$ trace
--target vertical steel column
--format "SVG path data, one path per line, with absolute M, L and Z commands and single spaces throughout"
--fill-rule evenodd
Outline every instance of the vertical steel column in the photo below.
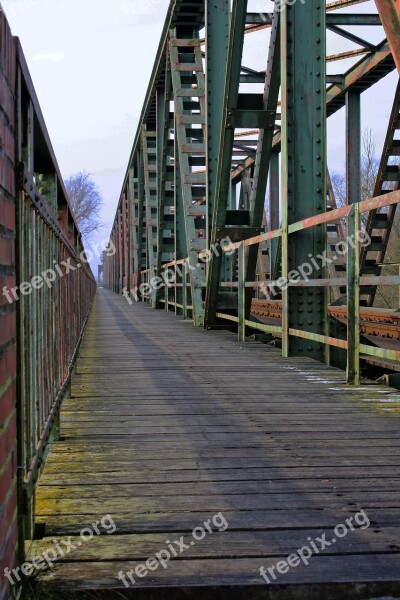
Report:
M 186 256 L 191 267 L 190 274 L 192 312 L 193 320 L 196 326 L 203 326 L 204 320 L 203 295 L 205 284 L 205 273 L 198 256 L 207 248 L 207 242 L 204 238 L 204 229 L 206 225 L 206 188 L 207 184 L 206 165 L 206 137 L 205 133 L 206 111 L 205 80 L 200 41 L 196 38 L 189 40 L 177 37 L 176 30 L 171 30 L 169 48 L 174 98 L 175 126 L 182 192 L 183 211 L 187 245 Z M 192 168 L 196 166 L 202 166 L 203 170 L 197 172 Z M 191 101 L 194 96 L 196 101 Z
M 165 84 L 162 95 L 158 94 L 157 98 L 159 103 L 157 128 L 158 126 L 159 150 L 158 154 L 159 162 L 158 195 L 159 210 L 158 213 L 158 242 L 157 273 L 158 277 L 163 271 L 162 266 L 165 262 L 169 262 L 174 259 L 175 243 L 175 236 L 174 213 L 173 205 L 174 201 L 173 177 L 174 141 L 172 138 L 172 133 L 174 129 L 174 116 L 170 111 L 170 99 L 172 95 L 171 73 L 168 53 L 167 53 L 165 69 Z M 157 290 L 157 307 L 159 307 L 160 302 L 164 294 L 163 289 Z
M 359 385 L 360 381 L 360 246 L 356 236 L 360 228 L 360 219 L 359 204 L 354 204 L 348 218 L 348 228 L 347 279 L 348 314 L 347 333 L 348 344 L 347 359 L 347 382 L 352 385 Z
M 359 203 L 361 194 L 361 126 L 360 93 L 356 90 L 347 92 L 346 97 L 346 145 L 347 149 L 346 168 L 346 203 L 354 205 L 347 221 L 347 245 L 348 249 L 347 262 L 347 303 L 348 307 L 347 322 L 347 337 L 348 341 L 347 364 L 347 380 L 349 384 L 358 385 L 360 381 L 359 358 L 360 330 L 359 322 L 360 318 L 360 288 L 359 284 L 360 262 L 360 250 L 357 236 L 360 226 Z
M 246 248 L 243 242 L 239 245 L 238 258 L 238 330 L 238 342 L 245 342 L 245 333 L 246 329 L 245 322 L 246 317 L 245 310 L 246 289 L 245 285 L 246 281 Z
M 142 283 L 142 271 L 147 269 L 147 239 L 146 216 L 145 180 L 144 175 L 144 157 L 142 149 L 140 149 L 137 160 L 138 166 L 138 233 L 139 247 L 138 251 L 139 257 L 139 261 L 137 269 L 138 276 L 137 277 L 137 286 L 140 287 Z
M 221 136 L 226 66 L 227 62 L 230 7 L 230 0 L 206 0 L 206 8 L 205 12 L 206 18 L 205 34 L 206 42 L 205 50 L 206 56 L 206 126 L 205 131 L 206 137 L 207 181 L 207 197 L 206 230 L 207 248 L 209 247 L 210 241 L 216 184 L 219 149 L 219 143 Z
M 158 250 L 156 259 L 155 270 L 155 276 L 159 277 L 161 274 L 161 267 L 163 255 L 163 241 L 165 229 L 165 210 L 164 205 L 165 196 L 163 188 L 166 168 L 166 161 L 165 136 L 168 136 L 168 130 L 164 127 L 168 122 L 169 111 L 166 106 L 167 100 L 167 96 L 164 88 L 157 88 L 156 97 L 157 106 L 156 125 L 156 137 L 157 185 L 157 195 L 156 199 L 157 207 L 157 246 Z M 159 300 L 160 296 L 159 290 L 155 289 L 152 292 L 152 303 L 155 308 L 160 308 Z
M 276 116 L 280 85 L 281 80 L 280 73 L 281 62 L 280 57 L 281 44 L 280 13 L 276 10 L 273 17 L 269 47 L 263 96 L 263 107 L 267 122 L 260 129 L 254 168 L 254 179 L 253 188 L 250 199 L 250 224 L 254 227 L 261 227 L 262 224 L 269 169 L 271 159 Z M 255 279 L 259 248 L 259 245 L 249 246 L 246 276 L 247 282 Z M 251 304 L 253 290 L 249 288 L 246 292 L 246 317 L 250 318 Z
M 282 250 L 282 276 L 287 279 L 289 274 L 307 264 L 307 276 L 311 278 L 325 277 L 325 268 L 318 268 L 310 261 L 325 251 L 326 227 L 321 225 L 292 234 L 285 243 L 288 225 L 302 219 L 325 212 L 326 202 L 326 21 L 324 0 L 309 2 L 298 1 L 291 5 L 284 4 L 281 14 L 281 71 L 282 93 L 282 223 L 283 227 Z M 289 329 L 293 328 L 324 335 L 327 329 L 326 292 L 324 288 L 289 287 L 283 294 L 283 352 L 285 356 L 292 355 L 309 356 L 323 361 L 326 350 L 322 344 L 288 336 Z
M 233 0 L 229 34 L 226 71 L 224 81 L 224 90 L 222 110 L 221 137 L 219 142 L 216 180 L 210 242 L 212 244 L 217 243 L 221 237 L 220 232 L 225 225 L 231 185 L 231 163 L 235 129 L 232 122 L 232 118 L 238 104 L 238 96 L 247 10 L 247 0 Z M 222 259 L 221 254 L 213 255 L 208 265 L 205 310 L 205 326 L 209 328 L 215 326 L 220 277 L 221 273 Z
M 175 260 L 180 260 L 187 257 L 187 236 L 185 224 L 185 214 L 184 201 L 182 191 L 178 143 L 176 136 L 174 138 L 174 215 L 175 245 Z M 186 271 L 185 265 L 182 265 L 183 273 L 182 282 L 187 282 Z M 175 286 L 174 291 L 175 299 L 180 297 Z
M 346 188 L 347 204 L 353 204 L 361 201 L 361 182 L 360 178 L 361 168 L 361 120 L 360 93 L 356 90 L 346 92 Z
M 272 231 L 279 228 L 280 223 L 279 204 L 279 186 L 280 182 L 279 173 L 279 152 L 274 151 L 271 156 L 269 175 L 269 207 L 268 224 L 270 231 Z M 277 250 L 279 242 L 279 239 L 275 239 L 270 241 L 270 269 L 271 279 L 273 276 L 274 268 L 277 256 Z

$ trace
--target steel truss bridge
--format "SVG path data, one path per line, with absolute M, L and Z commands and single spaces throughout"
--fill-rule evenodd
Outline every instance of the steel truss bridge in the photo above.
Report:
M 103 285 L 96 291 L 96 281 L 84 258 L 84 249 L 19 40 L 12 35 L 4 13 L 0 10 L 0 397 L 0 600 L 18 597 L 170 599 L 332 599 L 400 598 L 399 509 L 400 488 L 399 309 L 400 85 L 392 85 L 400 70 L 400 8 L 398 0 L 301 0 L 256 6 L 245 0 L 171 0 L 116 211 L 110 241 L 99 270 Z M 362 190 L 362 97 L 375 86 L 382 96 L 382 113 L 388 111 L 385 138 L 372 195 Z M 337 195 L 328 164 L 328 122 L 344 109 L 345 200 Z M 305 564 L 295 552 L 323 535 L 332 542 Z M 44 570 L 37 565 L 49 551 L 58 555 Z M 388 289 L 396 291 L 385 309 L 378 301 Z M 68 272 L 52 277 L 56 265 L 68 265 Z
M 400 87 L 396 91 L 373 197 L 360 204 L 361 119 L 360 108 L 362 94 L 394 70 L 398 45 L 397 8 L 394 2 L 377 2 L 371 13 L 343 11 L 366 3 L 345 0 L 337 2 L 297 2 L 276 14 L 249 12 L 246 2 L 221 2 L 171 2 L 146 96 L 111 235 L 119 253 L 104 262 L 104 285 L 117 293 L 128 290 L 133 299 L 141 298 L 155 308 L 165 307 L 207 329 L 236 327 L 241 340 L 256 331 L 279 337 L 283 356 L 307 356 L 323 361 L 346 364 L 341 351 L 347 351 L 348 382 L 358 383 L 361 365 L 376 363 L 385 371 L 398 370 L 399 350 L 381 340 L 360 340 L 360 307 L 373 307 L 378 287 L 400 285 L 397 275 L 383 275 L 382 270 L 395 219 L 398 198 L 400 141 L 399 135 Z M 344 107 L 346 111 L 347 178 L 346 206 L 336 204 L 327 166 L 327 119 Z M 288 274 L 295 279 L 281 289 L 277 298 L 282 321 L 268 324 L 253 318 L 261 312 L 252 310 L 252 298 L 267 298 L 275 283 L 288 281 Z M 351 248 L 346 257 L 334 252 L 346 238 L 361 230 L 361 214 L 367 213 L 366 229 L 372 243 L 366 248 Z M 263 38 L 264 70 L 243 60 L 245 44 L 262 30 L 270 32 Z M 325 252 L 330 259 L 330 267 L 311 263 L 307 279 L 296 275 L 298 267 Z M 328 312 L 329 304 L 347 306 L 347 333 Z M 354 49 L 327 54 L 327 32 L 335 33 L 335 49 L 341 41 Z M 168 287 L 162 284 L 164 272 L 177 269 L 175 280 Z M 368 42 L 372 29 L 381 30 L 381 43 Z M 210 251 L 228 238 L 233 243 L 220 252 Z M 383 311 L 383 318 L 396 321 L 396 316 Z M 253 51 L 253 61 L 261 62 Z

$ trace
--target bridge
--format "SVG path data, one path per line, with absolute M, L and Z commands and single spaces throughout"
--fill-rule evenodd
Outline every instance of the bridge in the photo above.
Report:
M 387 77 L 400 73 L 400 11 L 397 0 L 276 1 L 274 11 L 243 0 L 172 0 L 169 6 L 108 243 L 103 250 L 99 282 L 93 276 L 19 40 L 12 35 L 4 12 L 0 12 L 0 394 L 0 600 L 15 598 L 266 598 L 355 599 L 400 598 L 400 353 L 399 318 L 400 84 L 390 87 Z M 385 91 L 387 130 L 372 193 L 366 196 L 361 181 L 361 103 L 373 87 Z M 329 117 L 345 111 L 346 185 L 344 201 L 336 195 L 329 168 Z

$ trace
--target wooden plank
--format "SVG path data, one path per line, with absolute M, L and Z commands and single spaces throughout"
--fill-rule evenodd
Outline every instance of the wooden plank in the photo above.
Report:
M 281 510 L 295 510 L 299 508 L 306 508 L 310 505 L 322 509 L 327 506 L 337 508 L 345 506 L 355 506 L 359 510 L 374 507 L 400 507 L 400 496 L 396 496 L 395 492 L 358 492 L 356 490 L 349 493 L 343 492 L 336 494 L 329 493 L 323 494 L 314 493 L 310 491 L 304 492 L 300 491 L 295 494 L 280 494 L 218 495 L 166 496 L 129 498 L 129 511 L 133 514 L 139 514 L 149 512 L 156 513 L 161 504 L 164 511 L 179 512 L 183 510 L 196 512 L 201 511 L 206 504 L 211 514 L 230 509 L 243 510 L 258 510 L 262 509 L 271 510 L 279 506 Z M 89 512 L 93 514 L 119 514 L 127 510 L 128 493 L 125 498 L 118 497 L 76 498 L 63 497 L 56 499 L 37 500 L 37 511 L 40 516 L 70 514 L 85 514 Z
M 206 543 L 190 544 L 194 537 L 186 532 L 182 537 L 185 546 L 184 560 L 197 558 L 246 557 L 261 557 L 289 555 L 294 550 L 305 545 L 309 536 L 314 539 L 324 531 L 304 528 L 296 530 L 276 530 L 251 532 L 223 531 L 213 530 Z M 95 535 L 85 544 L 80 536 L 72 536 L 71 542 L 75 548 L 68 554 L 61 558 L 61 562 L 91 561 L 96 560 L 102 561 L 117 560 L 125 561 L 136 560 L 144 560 L 166 547 L 166 535 L 162 533 L 158 534 L 123 534 L 115 536 L 107 535 L 100 525 L 101 535 Z M 395 548 L 400 549 L 400 527 L 387 527 L 383 529 L 358 529 L 325 549 L 326 554 L 366 554 L 371 543 L 376 552 L 392 553 Z M 27 545 L 30 557 L 40 555 L 54 544 L 54 538 L 45 538 Z M 177 535 L 168 537 L 173 545 L 175 540 L 179 540 L 182 536 Z M 330 529 L 327 538 L 328 542 L 333 540 L 334 534 Z M 62 546 L 62 536 L 55 540 Z
M 311 567 L 303 564 L 271 582 L 269 586 L 296 586 L 296 598 L 318 598 L 343 600 L 353 598 L 365 598 L 368 593 L 377 594 L 381 590 L 388 594 L 398 595 L 399 554 L 387 554 L 350 555 L 330 556 L 316 556 Z M 265 595 L 268 589 L 259 574 L 259 569 L 262 564 L 266 568 L 276 566 L 276 557 L 265 559 L 254 558 L 211 560 L 179 560 L 171 561 L 167 569 L 161 568 L 140 579 L 130 588 L 133 599 L 141 588 L 154 589 L 165 586 L 169 588 L 169 597 L 177 598 L 175 589 L 184 588 L 191 590 L 194 598 L 206 598 L 210 592 L 209 587 L 223 586 L 229 598 L 245 597 L 231 594 L 237 592 L 236 586 L 257 586 L 250 589 L 259 594 L 258 598 L 269 598 Z M 134 569 L 141 563 L 137 561 L 111 561 L 105 562 L 66 563 L 55 566 L 54 575 L 47 575 L 46 580 L 57 579 L 59 589 L 92 589 L 103 590 L 119 588 L 124 594 L 128 592 L 117 578 L 118 572 Z M 312 589 L 311 585 L 318 585 L 319 597 Z M 347 584 L 338 590 L 334 589 L 339 583 Z M 385 583 L 393 585 L 376 585 L 379 583 Z M 326 584 L 331 584 L 326 591 Z M 249 593 L 249 588 L 243 592 Z M 252 594 L 251 598 L 258 597 Z
M 36 498 L 37 522 L 44 526 L 45 538 L 34 542 L 29 551 L 31 556 L 72 535 L 76 543 L 81 531 L 110 513 L 117 528 L 115 534 L 94 536 L 90 543 L 83 543 L 44 577 L 48 589 L 58 592 L 95 592 L 96 597 L 111 600 L 119 590 L 133 598 L 221 598 L 222 587 L 227 598 L 270 598 L 270 588 L 280 595 L 287 585 L 289 597 L 329 600 L 374 597 L 391 594 L 400 581 L 399 541 L 400 521 L 400 394 L 367 381 L 355 389 L 344 386 L 344 373 L 308 359 L 283 360 L 276 349 L 251 341 L 239 344 L 230 332 L 206 332 L 161 311 L 155 311 L 142 304 L 129 305 L 122 298 L 101 289 L 90 319 L 71 387 L 71 397 L 64 401 L 61 417 L 61 439 L 52 445 Z M 320 534 L 327 533 L 364 509 L 371 526 L 353 531 L 305 565 L 280 576 L 281 587 L 267 586 L 258 571 L 261 565 L 269 567 Z M 186 536 L 220 511 L 229 525 L 226 531 L 214 533 L 189 548 L 187 553 L 143 578 L 127 591 L 117 576 L 119 570 L 130 570 L 164 547 L 167 541 Z
M 229 524 L 229 530 L 239 531 L 280 530 L 289 530 L 294 531 L 305 528 L 323 529 L 334 528 L 338 522 L 343 522 L 347 518 L 357 512 L 353 507 L 347 507 L 338 512 L 337 509 L 330 508 L 320 509 L 300 508 L 295 511 L 270 510 L 252 511 L 236 511 L 229 509 L 223 513 Z M 181 533 L 190 531 L 199 524 L 210 518 L 210 513 L 202 511 L 194 513 L 173 513 L 161 512 L 157 513 L 157 518 L 151 513 L 136 515 L 123 513 L 114 516 L 119 535 L 125 533 L 152 533 L 156 532 L 173 533 Z M 37 520 L 45 525 L 45 533 L 47 537 L 71 535 L 79 535 L 81 530 L 98 519 L 98 514 L 72 515 L 64 514 L 61 521 L 60 516 L 49 516 Z M 372 527 L 377 530 L 381 530 L 387 527 L 400 527 L 400 513 L 399 509 L 377 508 L 371 508 L 368 513 Z
M 83 478 L 81 471 L 67 471 L 68 466 L 60 462 L 58 469 L 51 472 L 46 469 L 40 481 L 45 485 L 52 483 L 58 485 L 79 485 L 83 482 L 89 484 L 96 484 L 105 483 L 120 484 L 124 483 L 128 484 L 152 482 L 160 483 L 171 482 L 177 483 L 203 481 L 239 481 L 289 479 L 294 481 L 298 479 L 339 478 L 343 480 L 353 481 L 354 466 L 343 467 L 291 468 L 285 471 L 281 468 L 259 469 L 234 469 L 208 470 L 195 468 L 186 470 L 169 470 L 156 472 L 152 469 L 134 470 L 124 470 L 112 465 L 106 466 L 101 470 L 86 472 Z M 365 472 L 365 478 L 372 477 L 380 478 L 384 483 L 386 479 L 397 479 L 400 475 L 400 470 L 389 467 L 378 466 L 365 468 L 360 471 Z
M 289 479 L 273 481 L 269 480 L 261 481 L 257 479 L 253 481 L 247 479 L 237 482 L 218 482 L 214 481 L 204 482 L 191 481 L 187 483 L 179 482 L 179 496 L 206 495 L 216 495 L 221 496 L 241 494 L 262 494 L 289 493 L 296 494 L 302 491 L 313 492 L 329 492 L 339 494 L 358 491 L 369 497 L 367 492 L 378 492 L 382 494 L 397 490 L 400 480 L 391 478 L 386 480 L 378 479 L 365 479 L 340 482 L 328 480 Z M 130 484 L 126 483 L 114 484 L 99 484 L 95 485 L 82 483 L 68 489 L 59 485 L 46 485 L 42 483 L 37 495 L 37 499 L 45 502 L 49 499 L 56 499 L 62 496 L 69 499 L 78 498 L 93 498 L 100 497 L 105 499 L 130 496 L 139 498 L 144 497 L 177 496 L 176 484 L 156 481 L 152 484 Z

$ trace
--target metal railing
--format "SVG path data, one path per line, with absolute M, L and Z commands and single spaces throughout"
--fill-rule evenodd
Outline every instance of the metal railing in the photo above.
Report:
M 360 286 L 400 286 L 400 276 L 359 276 L 360 253 L 360 243 L 347 244 L 346 278 L 289 279 L 287 252 L 282 251 L 282 278 L 278 280 L 256 281 L 250 282 L 246 281 L 246 270 L 247 248 L 281 237 L 283 249 L 288 248 L 290 235 L 302 230 L 342 220 L 347 221 L 347 237 L 353 239 L 361 229 L 361 217 L 362 213 L 400 203 L 400 191 L 395 191 L 378 197 L 353 204 L 293 223 L 286 228 L 279 228 L 242 241 L 221 246 L 223 252 L 238 251 L 238 281 L 227 281 L 219 283 L 222 289 L 238 290 L 237 316 L 219 311 L 216 316 L 220 319 L 238 324 L 238 338 L 242 343 L 245 339 L 246 328 L 278 336 L 282 339 L 282 356 L 289 357 L 289 336 L 301 338 L 323 344 L 327 347 L 335 347 L 347 351 L 347 379 L 350 384 L 358 385 L 360 381 L 360 357 L 370 356 L 392 361 L 400 361 L 400 351 L 376 347 L 360 343 Z M 293 287 L 320 287 L 347 286 L 347 339 L 341 339 L 289 327 L 288 314 L 288 288 Z M 275 286 L 282 288 L 282 325 L 263 324 L 246 318 L 246 292 L 248 288 L 257 289 L 262 286 L 270 288 Z M 188 284 L 176 283 L 171 277 L 171 283 L 164 286 L 164 297 L 161 301 L 167 311 L 171 306 L 184 317 L 188 319 L 188 312 L 191 308 L 188 302 Z M 187 258 L 177 261 L 173 261 L 163 265 L 163 269 L 174 269 L 187 262 Z M 183 287 L 183 303 L 176 301 L 176 291 Z M 145 270 L 142 276 L 147 276 Z
M 395 191 L 378 197 L 350 205 L 299 221 L 284 228 L 280 228 L 240 242 L 224 246 L 223 252 L 238 250 L 238 282 L 223 282 L 222 287 L 238 288 L 238 317 L 223 313 L 217 313 L 218 318 L 238 322 L 238 339 L 244 342 L 246 326 L 267 333 L 280 335 L 282 339 L 282 355 L 288 358 L 289 335 L 347 350 L 347 383 L 360 384 L 360 354 L 395 361 L 400 361 L 400 352 L 368 345 L 360 343 L 360 286 L 375 286 L 400 285 L 400 276 L 359 276 L 360 255 L 360 243 L 347 244 L 347 266 L 345 278 L 295 279 L 289 278 L 287 251 L 290 235 L 305 229 L 345 219 L 347 223 L 347 237 L 355 240 L 357 232 L 361 231 L 361 213 L 400 203 L 400 191 Z M 329 336 L 290 328 L 288 318 L 288 287 L 316 287 L 347 286 L 347 341 Z M 282 238 L 282 281 L 246 282 L 246 252 L 249 247 L 275 238 Z M 245 300 L 246 288 L 256 288 L 262 285 L 284 287 L 282 291 L 282 326 L 256 323 L 245 318 Z
M 34 521 L 35 490 L 51 439 L 56 435 L 60 404 L 67 390 L 74 362 L 96 288 L 96 281 L 87 262 L 79 229 L 74 217 L 46 128 L 37 98 L 21 48 L 17 42 L 17 115 L 20 125 L 17 136 L 17 233 L 16 237 L 17 259 L 17 288 L 12 299 L 16 302 L 18 318 L 18 460 L 19 483 L 25 517 L 20 538 L 32 538 Z

